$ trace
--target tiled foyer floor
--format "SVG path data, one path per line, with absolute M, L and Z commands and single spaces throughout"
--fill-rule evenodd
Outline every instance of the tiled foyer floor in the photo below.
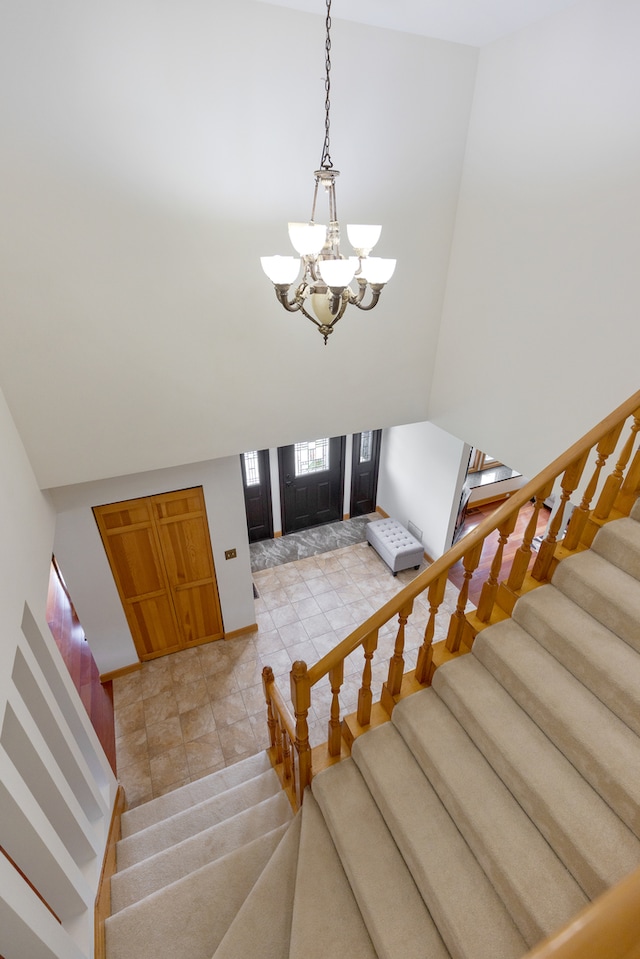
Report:
M 130 808 L 257 752 L 267 747 L 266 716 L 261 680 L 262 666 L 270 665 L 283 692 L 288 696 L 290 666 L 295 661 L 315 662 L 418 574 L 413 569 L 394 576 L 367 543 L 361 543 L 254 573 L 258 631 L 244 637 L 204 645 L 144 663 L 140 671 L 113 681 L 115 714 L 117 770 Z M 325 741 L 331 694 L 326 681 L 315 688 L 309 717 L 311 746 Z M 406 668 L 413 668 L 428 616 L 428 605 L 419 597 L 406 632 Z M 381 631 L 373 671 L 374 701 L 386 676 L 397 629 L 395 622 Z M 355 710 L 363 663 L 362 651 L 357 651 L 346 665 L 341 700 L 343 715 Z M 452 611 L 458 592 L 451 585 L 442 609 Z M 445 635 L 449 616 L 439 616 L 437 640 Z

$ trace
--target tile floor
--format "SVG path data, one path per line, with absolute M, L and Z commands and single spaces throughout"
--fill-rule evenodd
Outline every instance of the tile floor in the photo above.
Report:
M 288 695 L 290 665 L 295 661 L 316 662 L 418 573 L 412 569 L 394 576 L 366 542 L 255 572 L 257 632 L 228 641 L 218 641 L 144 663 L 140 671 L 114 680 L 117 768 L 130 808 L 256 753 L 268 745 L 261 676 L 263 665 L 270 665 L 283 692 Z M 309 719 L 311 746 L 325 741 L 331 694 L 326 680 L 315 688 Z M 428 616 L 426 597 L 417 599 L 406 633 L 405 657 L 407 670 L 413 668 Z M 364 660 L 360 649 L 345 664 L 345 682 L 340 696 L 342 715 L 354 712 Z M 374 702 L 387 672 L 397 630 L 394 621 L 381 631 L 373 671 Z M 451 585 L 439 616 L 436 641 L 446 636 L 448 613 L 454 609 L 458 591 Z

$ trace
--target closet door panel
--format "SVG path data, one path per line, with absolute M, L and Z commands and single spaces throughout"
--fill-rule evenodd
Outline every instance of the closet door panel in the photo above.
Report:
M 135 643 L 138 654 L 143 661 L 177 651 L 182 647 L 170 598 L 166 592 L 131 602 L 128 618 L 130 625 L 133 618 L 137 638 Z
M 155 517 L 170 589 L 183 642 L 187 647 L 223 637 L 223 628 L 203 492 L 200 487 L 154 497 Z
M 168 588 L 160 544 L 155 526 L 151 501 L 147 497 L 94 508 L 94 513 L 139 659 L 146 660 L 181 649 L 178 624 Z

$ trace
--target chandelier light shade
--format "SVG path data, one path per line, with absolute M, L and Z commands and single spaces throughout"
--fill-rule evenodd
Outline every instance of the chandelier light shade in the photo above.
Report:
M 325 134 L 320 168 L 314 172 L 315 182 L 311 217 L 309 223 L 289 222 L 288 229 L 291 243 L 298 256 L 261 256 L 263 270 L 274 285 L 277 299 L 288 312 L 299 312 L 313 322 L 326 342 L 349 305 L 368 311 L 376 306 L 383 287 L 393 274 L 397 260 L 369 256 L 381 234 L 381 225 L 347 224 L 347 235 L 355 255 L 345 256 L 340 252 L 340 229 L 336 209 L 335 182 L 340 172 L 334 169 L 330 153 L 330 61 L 331 0 L 326 0 L 325 81 Z M 328 225 L 315 223 L 317 200 L 320 186 L 324 190 L 328 203 Z M 355 279 L 357 290 L 350 286 Z

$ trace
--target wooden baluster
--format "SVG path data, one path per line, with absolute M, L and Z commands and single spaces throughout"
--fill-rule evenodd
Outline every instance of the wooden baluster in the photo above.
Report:
M 299 809 L 300 801 L 297 800 L 298 795 L 300 794 L 296 784 L 298 782 L 296 758 L 296 752 L 292 739 L 287 735 L 290 752 L 290 762 L 291 784 L 293 795 L 296 800 Z
M 290 738 L 288 733 L 285 728 L 281 733 L 280 737 L 282 746 L 282 758 L 284 777 L 287 782 L 291 781 L 292 773 L 291 748 Z
M 507 589 L 516 592 L 521 589 L 528 569 L 532 551 L 532 543 L 535 536 L 540 512 L 545 500 L 551 493 L 553 486 L 553 480 L 535 495 L 533 511 L 525 532 L 522 544 L 515 553 L 507 583 Z
M 404 671 L 404 656 L 403 658 L 405 635 L 405 627 L 413 608 L 413 601 L 410 601 L 407 605 L 401 608 L 398 619 L 399 625 L 398 631 L 395 642 L 394 653 L 390 661 L 387 684 L 387 690 L 391 696 L 395 696 L 400 693 Z
M 372 660 L 377 648 L 378 640 L 378 629 L 369 634 L 363 642 L 364 657 L 365 661 L 362 679 L 362 684 L 358 694 L 357 717 L 357 721 L 360 726 L 365 726 L 369 724 L 371 719 L 372 697 L 371 685 L 372 679 Z
M 290 676 L 291 695 L 296 723 L 295 751 L 298 757 L 299 781 L 299 792 L 298 801 L 302 805 L 304 789 L 310 784 L 312 776 L 312 767 L 311 752 L 309 743 L 308 712 L 310 705 L 310 694 L 311 690 L 306 663 L 297 660 L 293 664 Z
M 336 666 L 329 671 L 329 678 L 332 695 L 332 699 L 330 713 L 330 718 L 328 724 L 328 751 L 331 756 L 340 756 L 341 750 L 341 731 L 340 712 L 339 693 L 344 680 L 344 660 L 341 660 Z
M 263 687 L 267 709 L 267 722 L 269 734 L 270 747 L 275 750 L 276 744 L 276 723 L 273 710 L 273 706 L 271 698 L 270 686 L 274 681 L 274 675 L 271 667 L 265 666 L 262 672 L 262 677 Z
M 419 651 L 415 674 L 417 681 L 423 684 L 430 684 L 433 672 L 432 666 L 433 656 L 433 641 L 437 612 L 444 599 L 447 582 L 447 576 L 446 572 L 431 584 L 428 590 L 429 608 L 429 618 L 425 630 L 423 643 Z
M 498 546 L 492 562 L 489 577 L 483 585 L 477 611 L 479 621 L 485 623 L 489 622 L 496 598 L 499 584 L 499 579 L 502 566 L 504 550 L 506 544 L 515 527 L 519 514 L 515 512 L 498 527 L 499 536 Z
M 539 581 L 543 581 L 547 579 L 554 556 L 557 538 L 562 526 L 565 507 L 573 492 L 577 487 L 590 452 L 589 449 L 565 470 L 561 483 L 562 491 L 558 508 L 551 521 L 547 535 L 541 544 L 532 571 L 533 578 Z
M 283 761 L 283 731 L 279 716 L 276 717 L 275 736 L 275 754 L 276 764 L 281 764 Z
M 640 494 L 640 449 L 638 449 L 630 466 L 615 504 L 616 508 L 624 515 L 628 516 L 636 500 Z
M 640 429 L 640 409 L 634 413 L 634 419 L 629 437 L 626 442 L 614 471 L 607 479 L 594 511 L 594 516 L 598 519 L 608 519 L 623 482 L 624 472 L 633 450 L 636 435 Z
M 467 623 L 465 613 L 468 597 L 470 581 L 479 563 L 484 542 L 480 542 L 465 554 L 462 561 L 465 572 L 463 585 L 460 590 L 456 609 L 451 616 L 447 638 L 445 644 L 447 649 L 451 652 L 455 652 L 459 650 Z
M 596 492 L 601 472 L 608 458 L 614 451 L 620 436 L 624 424 L 624 420 L 605 436 L 597 445 L 597 457 L 594 472 L 585 490 L 580 506 L 575 509 L 570 519 L 565 536 L 563 540 L 563 545 L 566 549 L 573 550 L 578 546 L 591 508 L 591 502 Z

